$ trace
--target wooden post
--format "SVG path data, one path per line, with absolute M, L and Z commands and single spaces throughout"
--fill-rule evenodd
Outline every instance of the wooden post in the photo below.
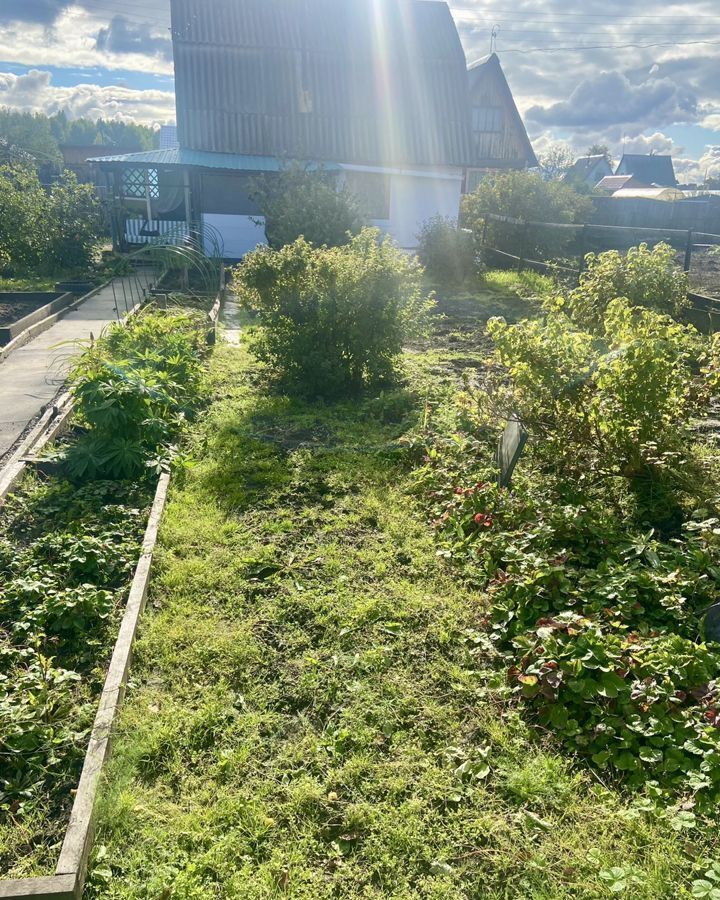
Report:
M 693 229 L 689 230 L 688 229 L 685 256 L 684 269 L 685 273 L 690 273 L 691 267 L 693 244 Z
M 578 281 L 580 281 L 585 268 L 587 248 L 587 224 L 583 224 L 581 233 L 580 244 L 580 258 L 578 276 Z
M 517 272 L 521 274 L 523 267 L 524 259 L 527 247 L 527 242 L 528 224 L 523 222 L 522 228 L 520 248 L 518 261 Z

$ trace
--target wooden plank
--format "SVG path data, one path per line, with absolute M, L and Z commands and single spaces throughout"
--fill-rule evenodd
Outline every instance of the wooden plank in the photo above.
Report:
M 166 474 L 160 478 L 145 535 L 142 552 L 133 581 L 120 630 L 107 676 L 69 823 L 56 872 L 59 876 L 76 874 L 80 891 L 83 887 L 93 840 L 94 810 L 103 766 L 110 753 L 113 722 L 122 702 L 127 682 L 133 646 L 140 619 L 145 607 L 151 566 L 160 523 L 167 497 L 170 476 Z
M 27 464 L 26 458 L 32 454 L 36 454 L 66 428 L 73 410 L 73 404 L 71 396 L 67 393 L 60 396 L 43 414 L 38 422 L 10 457 L 0 473 L 0 504 L 9 494 L 21 476 Z
M 78 883 L 75 875 L 66 875 L 41 878 L 0 881 L 0 898 L 15 898 L 15 900 L 76 900 L 80 896 Z

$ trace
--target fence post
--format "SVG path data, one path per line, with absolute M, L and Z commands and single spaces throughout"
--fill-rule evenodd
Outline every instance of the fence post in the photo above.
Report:
M 685 273 L 690 273 L 691 267 L 693 244 L 693 229 L 688 230 L 685 257 L 684 269 Z
M 583 224 L 582 227 L 580 242 L 580 255 L 578 275 L 578 282 L 580 282 L 583 273 L 585 269 L 585 260 L 587 249 L 587 224 Z
M 526 252 L 528 225 L 525 221 L 522 226 L 522 230 L 519 254 L 517 272 L 521 274 L 523 267 L 524 259 Z

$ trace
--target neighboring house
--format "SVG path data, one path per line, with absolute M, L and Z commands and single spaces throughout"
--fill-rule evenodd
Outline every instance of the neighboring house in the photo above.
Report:
M 618 190 L 633 188 L 638 189 L 650 187 L 632 175 L 610 175 L 603 178 L 594 188 L 596 192 L 612 195 Z
M 89 161 L 102 157 L 114 156 L 119 153 L 128 152 L 130 148 L 120 148 L 116 146 L 92 145 L 61 145 L 60 150 L 63 157 L 63 168 L 72 171 L 77 177 L 80 182 L 99 184 L 97 168 Z
M 259 212 L 250 196 L 252 181 L 259 176 L 270 177 L 292 158 L 335 172 L 338 184 L 346 182 L 365 204 L 367 217 L 406 248 L 415 248 L 422 223 L 435 215 L 457 218 L 465 173 L 478 157 L 472 152 L 466 59 L 448 5 L 434 0 L 343 0 L 171 0 L 179 148 L 98 159 L 97 164 L 111 179 L 116 200 L 116 244 L 141 243 L 164 233 L 205 229 L 222 237 L 226 258 L 240 258 L 265 238 L 256 223 Z
M 473 65 L 468 69 L 471 115 L 472 165 L 467 172 L 466 191 L 473 191 L 487 171 L 534 168 L 539 165 L 497 54 L 493 54 Z
M 646 185 L 662 187 L 677 187 L 677 181 L 671 156 L 630 154 L 624 154 L 616 170 L 615 175 L 631 175 Z
M 605 155 L 593 155 L 578 158 L 571 168 L 564 174 L 564 180 L 579 183 L 586 183 L 589 187 L 593 188 L 603 179 L 614 174 L 610 163 Z
M 160 127 L 159 138 L 159 149 L 164 150 L 176 149 L 179 148 L 177 125 L 164 125 Z

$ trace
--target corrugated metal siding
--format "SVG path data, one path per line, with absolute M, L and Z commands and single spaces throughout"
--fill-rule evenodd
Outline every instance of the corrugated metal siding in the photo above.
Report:
M 422 0 L 395 0 L 380 7 L 371 0 L 198 0 L 173 0 L 173 30 L 179 134 L 182 146 L 199 150 L 266 155 L 299 156 L 312 159 L 375 164 L 466 165 L 470 159 L 469 113 L 465 57 L 447 4 Z M 380 22 L 373 19 L 373 9 L 383 9 Z

